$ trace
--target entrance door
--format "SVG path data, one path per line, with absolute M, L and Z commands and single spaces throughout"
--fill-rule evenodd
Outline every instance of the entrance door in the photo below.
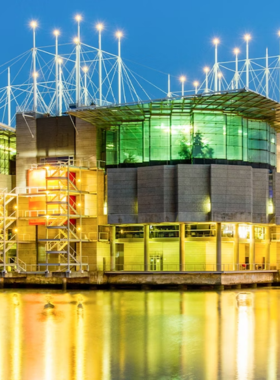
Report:
M 162 271 L 162 255 L 150 255 L 150 270 L 153 271 Z
M 117 243 L 116 246 L 116 250 L 115 263 L 116 269 L 117 271 L 121 271 L 124 270 L 124 244 Z

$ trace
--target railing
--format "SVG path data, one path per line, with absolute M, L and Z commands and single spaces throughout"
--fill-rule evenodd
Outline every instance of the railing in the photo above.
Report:
M 194 263 L 184 265 L 183 271 L 190 272 L 215 272 L 220 271 L 224 272 L 245 271 L 253 271 L 276 270 L 276 265 L 259 263 L 251 264 L 246 263 L 238 264 L 223 264 L 219 267 L 215 264 L 200 264 Z M 148 271 L 153 272 L 176 272 L 181 271 L 179 264 L 166 264 L 159 261 L 158 262 L 148 263 Z M 144 271 L 144 263 L 124 263 L 122 264 L 114 264 L 114 271 Z M 110 271 L 110 264 L 109 260 L 104 258 L 103 261 L 103 271 Z
M 110 236 L 109 232 L 99 232 L 99 241 L 108 241 L 110 240 Z

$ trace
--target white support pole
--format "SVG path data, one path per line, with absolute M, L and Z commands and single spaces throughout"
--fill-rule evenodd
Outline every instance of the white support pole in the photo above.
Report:
M 213 42 L 214 42 L 215 48 L 215 57 L 214 74 L 214 89 L 216 93 L 218 90 L 218 47 L 219 41 L 216 37 Z
M 221 91 L 221 81 L 222 75 L 219 73 L 218 77 L 219 91 L 220 93 Z
M 59 115 L 59 94 L 58 96 L 59 88 L 59 77 L 58 58 L 59 60 L 58 53 L 58 41 L 59 31 L 57 30 L 54 31 L 55 39 L 55 90 L 56 108 L 56 115 Z
M 36 21 L 32 21 L 30 24 L 33 30 L 33 48 L 32 52 L 33 64 L 33 110 L 36 114 L 37 110 L 37 77 L 38 75 L 36 71 L 36 33 L 37 23 Z
M 87 76 L 88 68 L 86 65 L 83 69 L 84 75 L 84 105 L 87 106 L 88 104 L 88 97 L 87 80 Z
M 10 67 L 8 67 L 8 81 L 7 92 L 8 108 L 8 126 L 11 126 L 11 89 L 10 72 Z
M 168 91 L 167 96 L 170 97 L 171 97 L 171 87 L 170 78 L 170 74 L 168 74 Z
M 205 73 L 205 92 L 207 93 L 209 89 L 208 77 L 209 69 L 207 68 L 204 69 Z
M 76 105 L 79 106 L 80 104 L 80 49 L 81 45 L 80 44 L 80 26 L 81 16 L 77 15 L 76 17 L 77 25 L 77 31 L 76 50 Z
M 181 93 L 183 97 L 184 95 L 184 84 L 186 80 L 186 78 L 183 74 L 180 78 L 181 84 Z
M 59 69 L 58 67 L 59 73 L 59 91 L 58 95 L 59 99 L 59 102 L 58 107 L 59 105 L 58 111 L 58 115 L 61 116 L 62 114 L 62 95 L 63 91 L 62 78 L 62 66 L 61 68 L 62 62 L 62 58 L 58 59 Z
M 121 52 L 121 39 L 123 35 L 122 32 L 118 31 L 116 34 L 116 36 L 118 39 L 118 103 L 121 104 L 122 100 L 122 92 L 121 81 L 122 69 Z
M 248 34 L 246 34 L 244 38 L 245 38 L 246 44 L 246 88 L 249 89 L 249 68 L 250 64 L 249 55 L 249 42 L 251 38 L 252 37 Z
M 269 65 L 268 54 L 268 48 L 266 48 L 266 96 L 268 99 L 269 95 L 269 68 L 268 63 Z
M 238 59 L 239 49 L 235 48 L 237 49 L 234 49 L 235 57 L 235 89 L 238 89 L 239 83 L 239 78 L 238 63 Z
M 102 28 L 99 28 L 99 105 L 102 106 L 102 48 L 101 50 L 102 46 L 101 36 Z

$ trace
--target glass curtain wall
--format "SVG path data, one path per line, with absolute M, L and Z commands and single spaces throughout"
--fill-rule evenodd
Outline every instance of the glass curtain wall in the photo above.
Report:
M 176 113 L 164 116 L 149 114 L 144 121 L 123 123 L 106 132 L 106 159 L 107 165 L 129 164 L 149 162 L 188 161 L 195 159 L 208 159 L 229 160 L 276 165 L 276 134 L 273 128 L 266 122 L 252 119 L 246 119 L 240 116 L 231 114 L 224 114 L 220 112 L 194 112 L 190 113 Z
M 0 173 L 3 174 L 9 175 L 10 174 L 15 174 L 14 171 L 15 164 L 16 148 L 16 138 L 14 134 L 9 132 L 1 131 L 0 134 Z

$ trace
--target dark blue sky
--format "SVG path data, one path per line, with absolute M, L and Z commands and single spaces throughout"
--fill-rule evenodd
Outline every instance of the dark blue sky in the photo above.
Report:
M 53 43 L 52 30 L 57 27 L 62 31 L 61 42 L 71 42 L 77 28 L 73 17 L 77 13 L 81 13 L 84 19 L 82 26 L 82 39 L 90 44 L 97 44 L 97 34 L 93 26 L 98 21 L 104 22 L 106 26 L 103 39 L 104 49 L 109 51 L 116 50 L 116 42 L 113 35 L 116 29 L 121 28 L 125 34 L 123 42 L 123 57 L 127 58 L 179 77 L 183 73 L 187 75 L 189 81 L 202 78 L 202 70 L 204 66 L 213 64 L 214 52 L 211 40 L 216 36 L 220 38 L 221 42 L 219 49 L 219 60 L 229 60 L 233 58 L 232 50 L 237 45 L 245 54 L 245 46 L 242 36 L 248 32 L 252 34 L 252 41 L 250 45 L 251 56 L 264 56 L 266 46 L 270 49 L 270 54 L 279 54 L 279 38 L 276 33 L 280 28 L 280 2 L 273 0 L 266 1 L 252 0 L 237 0 L 233 1 L 219 0 L 214 1 L 162 0 L 144 0 L 140 1 L 126 0 L 89 1 L 57 0 L 13 0 L 2 3 L 0 29 L 1 37 L 1 64 L 31 47 L 32 35 L 29 26 L 29 21 L 34 18 L 39 21 L 40 27 L 38 31 L 38 45 L 47 45 Z M 164 88 L 166 79 L 159 74 L 148 72 L 147 76 L 160 86 Z M 145 76 L 145 70 L 142 66 L 138 71 Z M 175 77 L 171 85 L 179 87 Z

